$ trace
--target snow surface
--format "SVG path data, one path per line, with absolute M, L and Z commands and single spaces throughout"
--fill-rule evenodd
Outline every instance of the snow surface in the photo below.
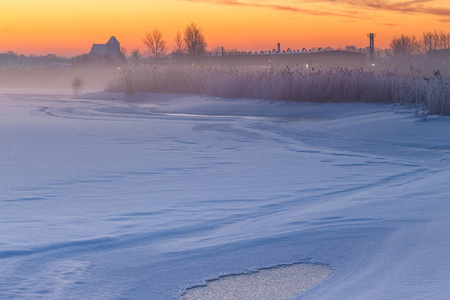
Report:
M 433 116 L 424 122 L 406 108 L 385 105 L 284 103 L 249 100 L 229 100 L 178 95 L 139 95 L 131 97 L 101 93 L 75 99 L 53 95 L 0 95 L 0 298 L 65 299 L 179 299 L 186 289 L 222 275 L 244 273 L 273 266 L 296 263 L 318 263 L 330 266 L 334 274 L 327 280 L 296 298 L 301 299 L 447 299 L 450 294 L 450 160 L 450 118 Z

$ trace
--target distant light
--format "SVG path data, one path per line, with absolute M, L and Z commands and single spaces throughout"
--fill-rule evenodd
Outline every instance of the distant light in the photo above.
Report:
M 309 64 L 306 64 L 306 68 L 309 69 Z
M 194 63 L 192 63 L 192 66 L 194 66 Z
M 269 58 L 268 62 L 270 63 L 271 61 Z
M 119 68 L 118 66 L 118 70 L 121 70 L 120 66 Z
M 371 66 L 374 67 L 375 65 L 376 64 L 372 63 Z

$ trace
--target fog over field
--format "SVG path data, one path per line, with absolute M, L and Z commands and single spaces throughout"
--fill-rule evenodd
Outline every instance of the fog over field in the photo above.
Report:
M 186 56 L 170 59 L 126 59 L 97 61 L 87 56 L 70 63 L 50 63 L 45 60 L 24 60 L 25 65 L 13 65 L 8 60 L 4 61 L 0 74 L 0 89 L 12 91 L 27 88 L 71 90 L 73 95 L 102 90 L 129 94 L 144 93 L 178 93 L 197 94 L 230 98 L 243 98 L 307 102 L 347 102 L 408 104 L 427 114 L 449 114 L 450 108 L 448 101 L 450 93 L 448 62 L 445 57 L 433 56 L 424 56 L 392 58 L 375 58 L 372 65 L 368 64 L 369 56 L 363 53 L 343 51 L 318 51 L 320 52 L 272 53 L 242 53 L 223 56 Z

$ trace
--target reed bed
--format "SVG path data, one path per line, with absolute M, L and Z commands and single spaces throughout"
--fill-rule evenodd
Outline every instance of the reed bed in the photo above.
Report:
M 425 78 L 418 76 L 405 76 L 392 72 L 377 73 L 360 69 L 353 70 L 342 68 L 327 70 L 312 70 L 301 68 L 292 69 L 288 67 L 282 70 L 255 68 L 209 67 L 211 68 L 178 66 L 151 66 L 121 70 L 107 88 L 108 91 L 129 93 L 179 93 L 198 94 L 228 98 L 245 98 L 308 102 L 348 102 L 409 104 L 422 107 L 430 114 L 450 115 L 450 87 L 449 80 L 442 77 L 438 71 L 430 78 Z

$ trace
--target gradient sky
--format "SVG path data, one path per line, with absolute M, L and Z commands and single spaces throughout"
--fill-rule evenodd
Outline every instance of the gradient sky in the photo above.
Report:
M 111 35 L 115 36 L 128 51 L 138 48 L 145 50 L 142 39 L 146 32 L 154 28 L 161 30 L 170 50 L 173 46 L 176 32 L 185 28 L 187 24 L 194 22 L 203 29 L 209 49 L 219 46 L 249 51 L 273 49 L 279 41 L 283 48 L 299 49 L 303 48 L 332 46 L 336 48 L 351 45 L 366 47 L 369 43 L 366 33 L 373 32 L 377 34 L 375 47 L 387 48 L 392 37 L 405 34 L 420 36 L 424 31 L 441 30 L 450 33 L 450 0 L 444 0 L 285 0 L 127 0 L 0 0 L 0 52 L 11 50 L 19 53 L 30 54 L 54 54 L 70 56 L 89 52 L 92 43 L 105 43 Z

